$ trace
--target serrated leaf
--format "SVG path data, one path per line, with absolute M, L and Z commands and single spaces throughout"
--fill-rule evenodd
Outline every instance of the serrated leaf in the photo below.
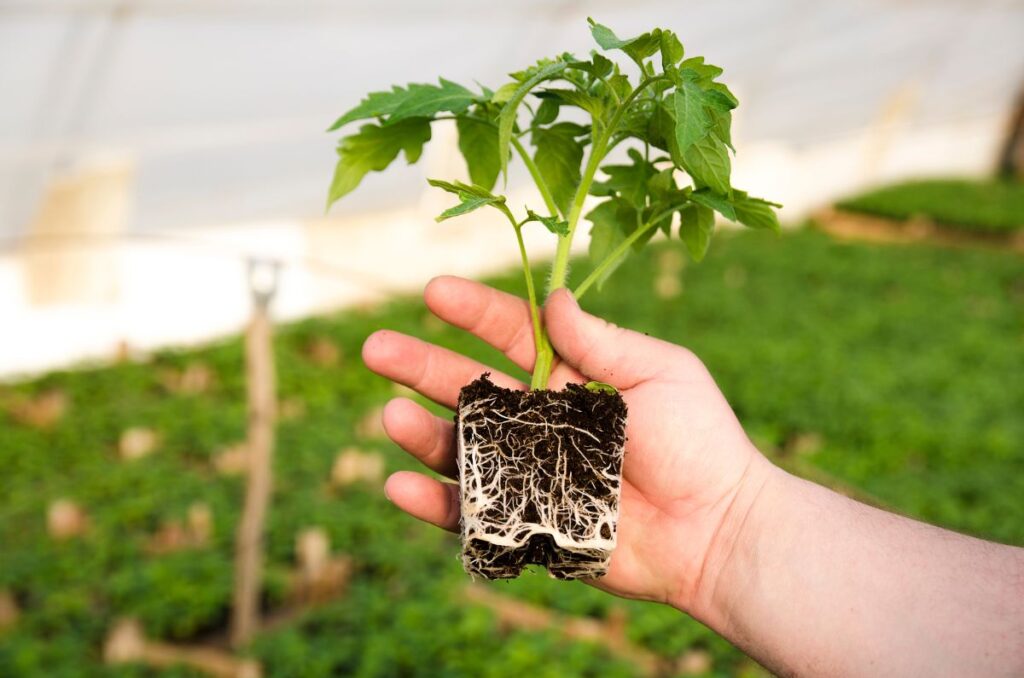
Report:
M 646 161 L 636 149 L 629 149 L 628 154 L 633 163 L 629 165 L 614 165 L 604 166 L 600 169 L 609 177 L 606 181 L 592 184 L 591 194 L 596 195 L 609 195 L 616 194 L 620 196 L 633 206 L 639 208 L 644 206 L 648 188 L 648 181 L 657 173 L 657 169 L 650 163 Z
M 716 193 L 706 188 L 694 192 L 690 195 L 690 199 L 695 202 L 705 206 L 718 212 L 731 221 L 738 221 L 736 210 L 734 206 L 727 197 Z
M 385 127 L 374 124 L 363 125 L 358 133 L 343 138 L 338 145 L 339 158 L 328 194 L 328 207 L 336 201 L 356 188 L 368 172 L 384 170 L 397 156 L 400 151 L 404 151 L 408 164 L 416 163 L 420 156 L 424 145 L 431 137 L 430 122 L 429 118 L 410 118 Z
M 558 61 L 549 64 L 534 72 L 529 78 L 522 82 L 502 109 L 499 116 L 498 129 L 498 147 L 501 170 L 507 177 L 507 165 L 512 134 L 515 124 L 518 107 L 524 97 L 540 82 L 550 79 L 565 69 L 569 63 L 562 61 Z
M 547 127 L 534 128 L 531 141 L 536 148 L 534 161 L 558 208 L 564 216 L 569 214 L 573 198 L 581 179 L 581 165 L 584 151 L 583 146 L 574 139 L 584 132 L 585 128 L 571 122 L 563 122 Z
M 438 222 L 467 213 L 486 206 L 493 206 L 508 214 L 508 210 L 505 206 L 506 197 L 493 194 L 490 190 L 475 184 L 469 185 L 459 181 L 449 181 L 434 179 L 427 179 L 430 185 L 441 189 L 458 196 L 461 202 L 457 205 L 444 211 L 436 218 Z
M 638 65 L 642 65 L 643 60 L 659 51 L 661 44 L 661 28 L 629 39 L 619 39 L 611 29 L 595 22 L 592 18 L 588 18 L 591 28 L 592 36 L 600 47 L 605 50 L 618 49 L 624 52 Z
M 558 235 L 563 236 L 568 235 L 568 222 L 560 219 L 556 216 L 542 216 L 528 209 L 526 218 L 523 223 L 534 222 L 542 223 L 549 231 Z
M 372 92 L 358 105 L 339 118 L 327 131 L 333 131 L 352 121 L 374 117 L 386 117 L 385 124 L 389 125 L 412 117 L 432 117 L 439 112 L 446 111 L 457 114 L 465 111 L 476 98 L 475 94 L 459 84 L 440 78 L 439 85 L 411 83 L 405 87 L 394 86 L 391 91 Z
M 498 138 L 497 129 L 494 123 L 460 115 L 456 120 L 456 126 L 458 133 L 458 147 L 465 160 L 471 181 L 489 190 L 495 186 L 500 170 L 500 160 L 498 154 Z
M 351 122 L 374 117 L 382 117 L 390 114 L 400 105 L 409 94 L 408 90 L 394 85 L 390 91 L 371 92 L 355 107 L 348 111 L 335 121 L 327 131 L 334 131 Z
M 714 213 L 710 208 L 700 204 L 691 203 L 680 210 L 680 235 L 692 257 L 696 261 L 702 260 L 709 246 L 714 227 Z
M 623 221 L 630 221 L 626 215 L 633 211 L 628 205 L 624 205 L 619 199 L 611 199 L 601 203 L 587 214 L 585 218 L 592 222 L 593 226 L 590 231 L 589 258 L 594 267 L 605 261 L 626 238 L 626 233 Z M 628 248 L 623 253 L 614 259 L 594 283 L 599 291 L 607 279 L 621 264 L 628 255 Z
M 662 58 L 662 64 L 663 70 L 667 70 L 683 59 L 684 53 L 684 47 L 674 32 L 663 30 L 660 37 L 660 50 Z
M 723 73 L 723 69 L 711 64 L 706 64 L 703 55 L 686 59 L 678 64 L 680 78 L 696 81 L 705 84 L 709 83 Z
M 464 112 L 474 101 L 477 95 L 459 84 L 440 78 L 440 85 L 418 84 L 408 84 L 408 94 L 387 118 L 387 124 L 392 124 L 398 121 L 412 117 L 431 117 L 440 112 L 445 111 L 457 114 Z
M 704 91 L 695 83 L 690 81 L 683 81 L 673 94 L 673 109 L 675 120 L 675 135 L 678 152 L 684 155 L 692 145 L 706 136 L 712 128 L 713 122 L 707 108 Z
M 713 135 L 708 135 L 693 144 L 683 154 L 683 166 L 693 179 L 697 188 L 708 187 L 721 194 L 728 194 L 731 188 L 730 183 L 731 163 L 727 148 L 723 142 Z
M 779 232 L 780 228 L 778 218 L 773 208 L 781 207 L 781 205 L 759 198 L 751 197 L 742 191 L 734 191 L 733 199 L 736 215 L 736 220 L 749 227 L 759 229 L 766 229 Z
M 485 206 L 497 204 L 499 202 L 493 198 L 488 198 L 476 196 L 466 196 L 461 203 L 442 212 L 435 220 L 438 222 L 465 214 Z
M 434 187 L 440 188 L 447 192 L 461 196 L 465 195 L 492 199 L 496 202 L 504 203 L 506 199 L 504 196 L 494 194 L 490 190 L 478 185 L 471 185 L 458 181 L 448 181 L 436 179 L 428 179 L 428 184 Z

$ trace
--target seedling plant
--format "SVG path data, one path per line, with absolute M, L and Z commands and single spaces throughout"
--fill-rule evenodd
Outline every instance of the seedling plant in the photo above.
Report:
M 619 39 L 609 28 L 590 20 L 590 31 L 600 50 L 581 60 L 566 52 L 510 74 L 511 81 L 493 90 L 484 86 L 477 92 L 441 77 L 438 84 L 414 84 L 371 93 L 334 123 L 331 132 L 360 120 L 373 120 L 341 139 L 327 206 L 353 191 L 368 172 L 385 170 L 403 151 L 410 165 L 420 158 L 435 121 L 453 120 L 470 181 L 428 179 L 431 185 L 455 195 L 459 202 L 436 217 L 439 222 L 488 207 L 503 214 L 516 238 L 524 274 L 537 356 L 528 394 L 503 390 L 483 378 L 463 389 L 457 413 L 464 563 L 468 572 L 489 577 L 515 577 L 526 563 L 539 562 L 560 578 L 593 577 L 605 573 L 615 541 L 626 411 L 621 397 L 609 386 L 595 382 L 556 393 L 546 391 L 555 355 L 540 317 L 538 294 L 521 232 L 535 222 L 555 235 L 556 245 L 547 280 L 547 294 L 568 285 L 571 245 L 583 217 L 590 222 L 590 269 L 572 291 L 577 299 L 603 284 L 630 253 L 641 250 L 658 231 L 682 239 L 695 262 L 706 254 L 715 224 L 715 214 L 752 228 L 779 230 L 774 204 L 731 186 L 732 112 L 739 102 L 726 85 L 716 80 L 723 71 L 699 56 L 687 57 L 679 39 L 671 30 L 655 29 L 630 39 Z M 517 214 L 496 187 L 514 157 L 523 162 L 544 204 Z M 600 200 L 584 215 L 588 195 Z M 611 155 L 620 145 L 625 148 L 624 161 Z M 627 68 L 609 56 L 627 57 Z

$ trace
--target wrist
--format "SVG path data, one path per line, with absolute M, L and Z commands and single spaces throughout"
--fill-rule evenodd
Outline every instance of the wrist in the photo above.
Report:
M 701 567 L 690 593 L 686 598 L 671 601 L 674 606 L 720 632 L 725 630 L 735 606 L 734 594 L 738 582 L 732 580 L 743 576 L 743 568 L 736 565 L 741 555 L 751 551 L 767 528 L 771 511 L 768 506 L 777 486 L 785 482 L 787 474 L 758 452 L 751 456 L 749 463 L 731 495 L 722 502 L 723 508 L 715 529 L 705 551 Z

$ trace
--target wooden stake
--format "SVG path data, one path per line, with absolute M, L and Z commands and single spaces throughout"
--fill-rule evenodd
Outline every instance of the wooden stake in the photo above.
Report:
M 234 648 L 247 645 L 259 628 L 259 597 L 262 579 L 264 526 L 272 487 L 272 460 L 276 403 L 271 321 L 269 315 L 269 306 L 277 285 L 277 264 L 251 261 L 249 265 L 249 279 L 253 297 L 253 315 L 245 337 L 246 367 L 249 417 L 247 438 L 248 468 L 245 502 L 236 537 L 235 584 L 230 640 Z

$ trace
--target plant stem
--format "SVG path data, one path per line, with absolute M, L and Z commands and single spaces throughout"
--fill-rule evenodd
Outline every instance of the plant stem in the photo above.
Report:
M 514 135 L 510 142 L 519 154 L 535 183 L 544 201 L 547 208 L 552 216 L 556 216 L 560 213 L 554 200 L 549 187 L 541 174 L 538 168 L 521 143 Z
M 538 390 L 546 387 L 546 376 L 544 382 L 538 382 L 538 374 L 550 374 L 551 365 L 553 361 L 553 349 L 544 329 L 540 318 L 539 309 L 531 268 L 522 235 L 522 223 L 518 222 L 503 203 L 499 208 L 506 216 L 514 228 L 521 257 L 527 292 L 533 335 L 537 354 L 534 373 L 531 382 L 531 390 Z M 545 371 L 538 372 L 537 366 L 546 365 Z
M 589 192 L 599 165 L 610 149 L 609 142 L 629 107 L 639 94 L 652 84 L 667 77 L 663 75 L 647 77 L 637 87 L 617 108 L 608 126 L 594 139 L 585 169 L 575 193 L 570 211 L 567 217 L 568 225 L 568 233 L 559 239 L 546 290 L 548 295 L 558 289 L 566 286 L 572 240 L 582 212 L 584 202 Z M 542 361 L 541 346 L 538 342 L 537 359 L 531 381 L 531 388 L 546 388 L 553 362 L 551 355 Z M 546 350 L 553 352 L 545 334 Z
M 589 288 L 599 280 L 606 270 L 615 263 L 618 258 L 638 239 L 645 233 L 655 227 L 664 219 L 672 215 L 679 207 L 673 207 L 660 213 L 648 222 L 635 230 L 598 264 L 573 292 L 578 301 Z
M 571 245 L 582 210 L 585 199 L 588 194 L 595 175 L 600 163 L 610 150 L 609 141 L 621 122 L 623 116 L 637 96 L 653 83 L 668 78 L 662 75 L 645 78 L 638 86 L 617 108 L 610 122 L 601 135 L 594 140 L 585 170 L 573 199 L 572 207 L 568 217 L 568 233 L 559 240 L 548 283 L 547 290 L 548 295 L 555 290 L 565 286 L 568 275 L 568 264 Z

